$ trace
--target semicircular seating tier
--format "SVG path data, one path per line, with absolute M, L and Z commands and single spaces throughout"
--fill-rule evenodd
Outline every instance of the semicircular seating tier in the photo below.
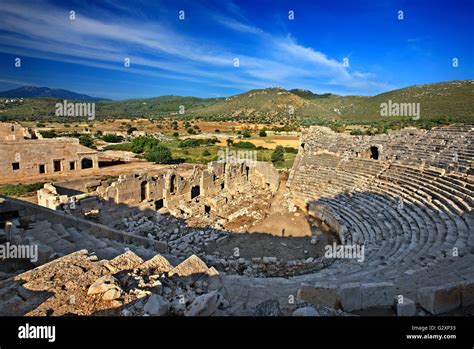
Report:
M 327 128 L 313 127 L 303 132 L 300 148 L 287 184 L 293 202 L 331 227 L 339 236 L 342 244 L 362 244 L 365 249 L 365 260 L 361 263 L 356 260 L 338 260 L 317 274 L 305 276 L 301 280 L 313 282 L 319 280 L 336 284 L 351 282 L 394 282 L 398 290 L 412 296 L 419 288 L 474 279 L 474 219 L 472 211 L 474 192 L 474 179 L 472 175 L 474 152 L 474 141 L 473 128 L 468 126 L 458 127 L 451 126 L 430 130 L 405 129 L 378 136 L 353 136 L 335 133 Z

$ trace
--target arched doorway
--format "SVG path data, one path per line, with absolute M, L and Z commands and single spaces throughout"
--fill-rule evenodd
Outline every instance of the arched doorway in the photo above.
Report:
M 88 158 L 83 158 L 81 161 L 81 169 L 86 169 L 91 168 L 93 167 L 93 163 L 92 159 Z
M 376 160 L 380 159 L 379 158 L 379 150 L 377 146 L 371 146 L 370 151 L 370 158 Z
M 369 159 L 378 160 L 380 156 L 380 150 L 378 146 L 371 146 L 371 147 L 364 150 L 364 151 L 356 156 L 364 159 Z

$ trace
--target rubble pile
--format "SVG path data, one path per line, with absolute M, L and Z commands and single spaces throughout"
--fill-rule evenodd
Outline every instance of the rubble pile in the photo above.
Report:
M 226 299 L 220 276 L 216 269 L 210 268 L 198 257 L 193 255 L 174 267 L 162 255 L 157 255 L 146 262 L 133 252 L 128 251 L 110 260 L 98 260 L 94 254 L 89 254 L 87 250 L 81 250 L 55 260 L 12 278 L 1 281 L 2 291 L 0 295 L 0 315 L 29 315 L 33 316 L 50 315 L 58 316 L 67 314 L 86 315 L 121 315 L 164 316 L 168 315 L 189 316 L 228 315 L 226 311 L 230 305 Z

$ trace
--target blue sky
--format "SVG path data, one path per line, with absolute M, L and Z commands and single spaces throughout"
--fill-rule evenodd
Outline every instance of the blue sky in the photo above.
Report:
M 166 95 L 190 95 L 204 97 L 221 97 L 244 92 L 251 89 L 278 86 L 289 89 L 302 88 L 318 93 L 371 95 L 412 85 L 460 79 L 474 79 L 474 0 L 346 0 L 340 1 L 314 0 L 302 1 L 255 0 L 251 1 L 189 0 L 58 1 L 50 0 L 18 1 L 0 0 L 0 91 L 25 85 L 32 85 L 66 89 L 95 96 L 117 99 Z M 15 57 L 21 58 L 21 68 L 14 67 Z M 460 65 L 454 69 L 451 61 L 456 56 Z M 179 10 L 184 10 L 185 20 L 179 20 Z M 71 20 L 68 13 L 75 10 L 76 20 Z M 124 67 L 124 58 L 129 58 L 131 67 Z M 403 21 L 397 18 L 399 10 L 403 11 Z M 289 11 L 294 11 L 294 20 L 288 18 Z M 235 67 L 235 59 L 239 59 L 239 66 Z M 349 66 L 342 64 L 347 57 Z

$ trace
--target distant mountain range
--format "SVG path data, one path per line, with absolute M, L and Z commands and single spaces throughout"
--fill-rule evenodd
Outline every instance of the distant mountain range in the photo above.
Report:
M 84 94 L 80 94 L 70 91 L 62 89 L 54 89 L 46 87 L 27 86 L 23 86 L 18 88 L 1 92 L 0 93 L 0 97 L 9 98 L 34 98 L 39 97 L 52 98 L 56 98 L 72 100 L 83 101 L 102 101 L 109 100 L 104 98 L 92 97 Z
M 163 96 L 150 98 L 113 101 L 77 94 L 69 91 L 26 87 L 14 90 L 21 93 L 10 92 L 4 97 L 25 97 L 24 101 L 18 104 L 4 103 L 0 100 L 0 120 L 9 120 L 55 118 L 55 104 L 59 99 L 78 100 L 96 100 L 96 117 L 101 118 L 111 118 L 198 119 L 212 121 L 237 121 L 251 123 L 261 123 L 285 125 L 302 125 L 319 124 L 327 125 L 350 124 L 392 124 L 400 122 L 413 124 L 411 117 L 393 116 L 381 116 L 381 105 L 388 103 L 402 104 L 411 103 L 420 104 L 420 118 L 417 125 L 430 125 L 458 122 L 474 124 L 474 80 L 458 80 L 407 87 L 387 92 L 374 96 L 343 96 L 332 94 L 317 94 L 308 90 L 298 89 L 288 90 L 278 87 L 251 90 L 242 94 L 221 98 L 206 98 L 175 96 Z M 184 106 L 185 113 L 180 114 L 179 110 Z M 33 96 L 50 98 L 32 98 Z

